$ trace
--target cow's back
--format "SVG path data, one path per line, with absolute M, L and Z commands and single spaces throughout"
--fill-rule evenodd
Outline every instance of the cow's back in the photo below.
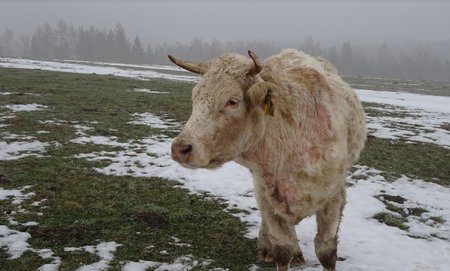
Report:
M 339 75 L 336 68 L 327 60 L 313 57 L 300 51 L 293 49 L 288 49 L 283 51 L 279 54 L 266 59 L 263 64 L 270 69 L 271 73 L 275 73 L 283 77 L 288 81 L 295 81 L 295 71 L 302 70 L 309 70 L 313 69 L 323 76 L 324 81 L 330 88 L 326 90 L 331 92 L 332 99 L 327 100 L 329 113 L 332 119 L 333 128 L 338 135 L 337 141 L 343 141 L 337 144 L 341 147 L 345 142 L 347 163 L 346 167 L 349 167 L 357 160 L 366 140 L 365 115 L 361 104 L 355 93 L 351 88 Z M 301 108 L 294 108 L 290 110 L 294 110 L 301 110 Z

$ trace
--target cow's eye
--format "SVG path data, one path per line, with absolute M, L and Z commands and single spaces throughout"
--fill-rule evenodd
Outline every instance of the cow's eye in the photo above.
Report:
M 238 100 L 234 98 L 230 98 L 226 103 L 225 106 L 225 108 L 230 107 L 230 108 L 234 108 L 238 106 L 239 104 L 239 100 Z

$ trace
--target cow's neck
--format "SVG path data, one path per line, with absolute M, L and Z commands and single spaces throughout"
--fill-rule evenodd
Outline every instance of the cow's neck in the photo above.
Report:
M 262 136 L 258 140 L 253 142 L 250 148 L 242 154 L 236 161 L 259 175 L 270 175 L 277 178 L 280 175 L 285 175 L 287 170 L 286 165 L 293 163 L 292 159 L 295 159 L 294 154 L 294 146 L 290 146 L 292 143 L 292 130 L 274 126 L 273 123 L 281 123 L 276 121 L 271 124 L 267 125 Z

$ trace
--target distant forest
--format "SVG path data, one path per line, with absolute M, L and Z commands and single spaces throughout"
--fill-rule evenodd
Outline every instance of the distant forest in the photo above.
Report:
M 266 57 L 278 53 L 284 47 L 274 42 L 264 41 L 236 41 L 224 42 L 219 40 L 205 41 L 196 38 L 188 43 L 178 43 L 143 44 L 138 36 L 130 39 L 122 25 L 118 23 L 113 29 L 100 29 L 93 27 L 80 27 L 76 28 L 61 19 L 55 26 L 48 24 L 39 25 L 33 35 L 16 37 L 15 33 L 9 28 L 0 33 L 0 56 L 39 59 L 81 60 L 138 64 L 168 64 L 167 56 L 168 52 L 180 58 L 197 61 L 207 60 L 225 52 L 235 52 L 244 53 L 249 49 L 253 50 L 261 57 Z M 328 59 L 337 66 L 341 74 L 346 75 L 381 77 L 417 80 L 450 81 L 450 40 L 441 42 L 407 42 L 392 44 L 383 43 L 376 45 L 359 45 L 347 42 L 334 46 L 323 46 L 311 36 L 294 46 L 290 46 L 304 51 L 315 56 L 321 56 Z

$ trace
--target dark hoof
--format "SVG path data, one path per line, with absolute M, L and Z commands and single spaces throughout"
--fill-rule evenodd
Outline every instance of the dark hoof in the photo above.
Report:
M 277 271 L 289 271 L 289 265 L 286 266 L 286 265 L 282 266 L 277 266 Z
M 297 266 L 301 266 L 305 265 L 305 261 L 303 256 L 301 252 L 299 253 L 294 255 L 291 261 L 291 265 Z
M 272 262 L 274 261 L 274 257 L 272 253 L 269 250 L 265 249 L 258 249 L 257 256 L 257 260 L 261 262 Z

